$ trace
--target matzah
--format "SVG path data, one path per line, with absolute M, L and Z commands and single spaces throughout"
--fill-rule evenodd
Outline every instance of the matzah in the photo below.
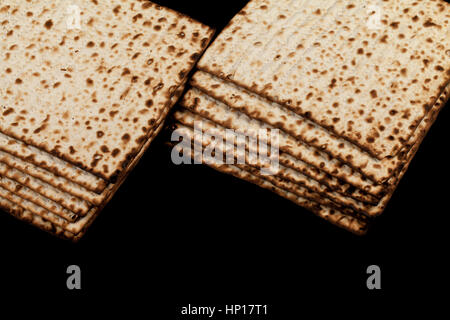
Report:
M 181 14 L 148 1 L 138 0 L 126 2 L 118 0 L 104 2 L 76 0 L 70 3 L 60 0 L 51 2 L 7 0 L 0 4 L 0 33 L 4 35 L 1 47 L 4 54 L 0 59 L 0 66 L 4 75 L 0 81 L 0 192 L 3 207 L 16 216 L 67 238 L 79 239 L 137 163 L 161 128 L 169 111 L 181 93 L 190 71 L 208 44 L 213 34 L 212 29 Z
M 191 82 L 194 88 L 188 91 L 181 104 L 185 109 L 175 112 L 177 133 L 189 131 L 209 153 L 216 144 L 216 137 L 228 136 L 227 128 L 236 133 L 270 145 L 270 141 L 257 135 L 262 130 L 279 133 L 279 170 L 264 179 L 276 187 L 319 204 L 336 208 L 345 215 L 375 217 L 383 212 L 427 133 L 450 95 L 450 5 L 440 0 L 433 1 L 395 0 L 389 1 L 291 0 L 252 0 L 230 23 L 208 50 L 199 63 L 199 70 Z M 264 168 L 264 163 L 255 162 L 245 153 L 253 150 L 246 145 L 244 151 L 232 143 L 225 150 L 238 150 L 248 163 L 233 165 L 239 170 L 253 174 Z M 203 130 L 193 132 L 196 122 L 202 123 Z M 319 198 L 308 198 L 309 192 L 316 194 Z M 245 174 L 240 172 L 236 175 L 245 179 Z
M 2 43 L 2 49 L 5 53 L 0 62 L 0 68 L 6 71 L 0 81 L 0 93 L 2 109 L 0 116 L 0 131 L 57 156 L 83 169 L 104 179 L 113 181 L 141 149 L 149 132 L 155 125 L 171 95 L 181 84 L 212 36 L 211 29 L 185 16 L 147 1 L 73 1 L 70 5 L 79 7 L 81 18 L 81 29 L 68 28 L 66 12 L 69 3 L 61 0 L 53 2 L 8 0 L 1 3 L 0 20 L 5 22 L 3 29 L 7 36 Z
M 146 150 L 163 127 L 165 118 L 167 114 L 179 98 L 184 88 L 183 84 L 174 94 L 170 101 L 170 105 L 165 110 L 157 123 L 157 127 L 153 132 L 140 152 L 127 167 L 126 174 L 118 183 L 109 185 L 101 195 L 96 199 L 102 202 L 97 207 L 93 207 L 84 217 L 68 216 L 58 215 L 33 202 L 26 200 L 26 197 L 20 197 L 11 192 L 4 190 L 0 187 L 0 202 L 3 201 L 2 208 L 17 218 L 28 222 L 39 228 L 65 239 L 76 241 L 80 240 L 88 228 L 113 196 L 125 180 L 127 175 L 133 170 Z M 46 202 L 48 199 L 37 196 L 37 200 Z
M 380 160 L 397 154 L 410 139 L 419 124 L 436 101 L 450 79 L 450 56 L 446 53 L 450 48 L 450 5 L 443 1 L 417 1 L 413 0 L 379 1 L 298 1 L 252 0 L 232 21 L 208 50 L 199 64 L 199 68 L 236 84 L 282 105 L 322 126 L 331 132 L 354 143 Z M 381 14 L 380 21 L 375 21 L 373 16 L 374 6 Z M 375 27 L 376 22 L 380 23 L 380 28 Z M 278 14 L 282 8 L 284 13 Z
M 109 187 L 103 194 L 104 199 L 101 205 L 90 210 L 87 215 L 76 220 L 72 219 L 66 219 L 55 214 L 33 203 L 18 197 L 11 193 L 9 194 L 2 193 L 2 189 L 0 186 L 0 202 L 2 208 L 17 218 L 28 222 L 44 230 L 60 237 L 74 241 L 78 241 L 84 234 L 88 228 L 112 197 L 126 178 L 125 176 L 121 181 Z M 127 172 L 129 173 L 139 161 L 144 152 L 141 152 L 133 161 L 129 166 Z M 164 125 L 161 123 L 153 135 L 156 136 Z M 152 140 L 150 138 L 145 146 L 148 147 Z M 12 196 L 13 201 L 8 200 Z

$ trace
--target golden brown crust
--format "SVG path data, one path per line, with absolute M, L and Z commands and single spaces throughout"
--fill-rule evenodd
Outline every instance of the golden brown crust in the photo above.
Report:
M 14 55 L 9 52 L 1 62 L 9 70 L 0 81 L 0 87 L 13 94 L 2 96 L 2 105 L 5 109 L 0 115 L 0 132 L 33 145 L 103 179 L 114 182 L 141 148 L 173 93 L 182 83 L 212 38 L 213 30 L 191 19 L 150 2 L 134 1 L 126 3 L 117 0 L 102 2 L 77 2 L 82 12 L 83 29 L 73 30 L 67 27 L 65 21 L 66 5 L 61 2 L 51 4 L 32 0 L 26 7 L 20 1 L 9 0 L 0 14 L 13 23 L 20 23 L 21 32 L 11 32 L 5 40 L 9 51 L 15 50 Z M 36 30 L 26 12 L 35 13 L 35 11 L 45 12 L 36 22 L 46 22 L 37 42 Z M 17 59 L 28 60 L 23 70 L 14 67 Z M 48 105 L 52 105 L 52 112 L 48 113 Z M 31 43 L 29 47 L 24 47 L 23 42 Z M 31 49 L 34 58 L 26 51 Z M 39 49 L 43 42 L 47 47 Z M 15 120 L 20 115 L 20 124 Z M 153 79 L 148 76 L 150 69 Z M 58 59 L 50 59 L 54 54 Z M 20 100 L 20 107 L 15 103 Z

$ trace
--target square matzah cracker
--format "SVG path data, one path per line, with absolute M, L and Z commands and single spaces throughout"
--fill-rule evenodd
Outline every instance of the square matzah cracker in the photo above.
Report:
M 2 35 L 0 66 L 2 77 L 0 81 L 0 132 L 40 148 L 107 180 L 113 181 L 140 150 L 171 97 L 183 81 L 208 43 L 213 33 L 211 29 L 185 16 L 147 1 L 71 1 L 34 1 L 8 0 L 1 3 L 0 10 L 1 31 Z M 73 18 L 70 14 L 80 17 L 80 26 L 73 26 Z

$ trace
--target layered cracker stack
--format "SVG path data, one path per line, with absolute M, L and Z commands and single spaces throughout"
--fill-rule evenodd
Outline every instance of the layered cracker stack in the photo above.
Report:
M 225 137 L 227 128 L 250 138 L 260 129 L 279 130 L 279 170 L 273 175 L 262 174 L 258 163 L 224 164 L 220 162 L 207 161 L 212 167 L 269 189 L 339 226 L 357 234 L 364 234 L 371 219 L 382 214 L 420 145 L 450 94 L 450 5 L 442 0 L 428 1 L 402 0 L 381 1 L 323 0 L 252 0 L 230 23 L 208 50 L 198 65 L 199 71 L 193 76 L 192 87 L 182 101 L 183 110 L 175 112 L 177 127 L 190 141 L 183 143 L 200 145 L 204 150 L 215 141 L 212 137 Z M 215 152 L 235 149 L 235 145 L 223 143 L 214 147 Z M 193 129 L 196 123 L 201 125 L 204 135 Z M 245 153 L 251 152 L 251 145 L 245 145 Z
M 147 1 L 137 0 L 128 1 L 114 0 L 107 1 L 83 0 L 65 1 L 7 0 L 0 3 L 0 71 L 2 75 L 0 79 L 0 207 L 18 218 L 59 236 L 76 241 L 82 237 L 89 226 L 104 207 L 139 160 L 161 128 L 167 114 L 182 93 L 187 76 L 208 44 L 213 34 L 211 29 L 185 16 Z

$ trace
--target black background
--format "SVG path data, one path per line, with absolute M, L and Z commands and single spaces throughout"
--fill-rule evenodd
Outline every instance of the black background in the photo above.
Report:
M 280 314 L 298 312 L 312 301 L 360 297 L 366 301 L 408 293 L 414 295 L 429 295 L 446 286 L 448 232 L 444 219 L 448 213 L 448 189 L 445 182 L 450 180 L 448 149 L 450 111 L 447 106 L 443 111 L 422 146 L 384 215 L 376 220 L 367 236 L 359 237 L 328 224 L 312 214 L 269 192 L 229 176 L 218 173 L 205 166 L 174 166 L 170 159 L 170 148 L 165 145 L 166 134 L 159 137 L 80 243 L 74 244 L 60 240 L 2 213 L 0 217 L 0 290 L 8 295 L 32 293 L 34 297 L 52 296 L 73 304 L 74 300 L 86 298 L 92 303 L 105 296 L 138 298 L 152 312 L 165 313 L 168 319 L 174 319 L 182 304 L 230 304 L 237 303 L 270 304 L 273 318 Z M 246 1 L 209 1 L 205 0 L 183 1 L 168 0 L 157 2 L 189 15 L 219 30 L 245 5 Z M 66 267 L 72 264 L 81 265 L 83 288 L 79 293 L 66 290 Z M 374 263 L 382 268 L 382 291 L 369 292 L 366 287 L 366 268 Z M 351 309 L 353 303 L 348 302 L 345 308 Z

